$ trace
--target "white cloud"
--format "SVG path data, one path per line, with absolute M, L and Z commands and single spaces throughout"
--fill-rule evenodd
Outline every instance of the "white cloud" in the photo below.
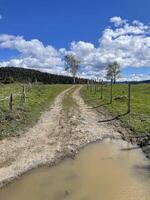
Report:
M 127 20 L 122 20 L 122 18 L 118 16 L 113 16 L 115 17 L 110 18 L 110 21 L 112 24 L 113 22 L 116 27 L 122 25 L 122 24 L 126 24 Z
M 48 71 L 55 73 L 55 72 L 59 72 L 61 73 L 63 65 L 63 61 L 61 59 L 59 51 L 58 51 L 53 47 L 49 45 L 44 47 L 43 43 L 36 39 L 33 39 L 29 41 L 25 40 L 22 36 L 16 36 L 3 34 L 1 35 L 0 36 L 0 48 L 16 49 L 19 53 L 20 51 L 20 57 L 21 58 L 11 59 L 7 61 L 1 62 L 1 66 L 12 66 L 29 68 L 33 68 L 43 70 L 50 70 Z
M 146 80 L 150 80 L 150 74 L 144 75 L 146 74 L 140 74 L 142 73 L 138 74 L 130 74 L 129 76 L 125 76 L 119 79 L 119 81 L 139 81 Z
M 130 23 L 125 19 L 125 20 L 120 17 L 115 16 L 110 19 L 110 22 L 116 26 L 110 27 L 105 29 L 99 39 L 99 44 L 96 48 L 93 43 L 81 41 L 75 41 L 71 42 L 69 49 L 62 48 L 57 50 L 53 46 L 49 45 L 45 46 L 42 42 L 36 39 L 29 40 L 25 40 L 22 36 L 18 36 L 3 34 L 0 35 L 0 48 L 16 49 L 20 54 L 19 58 L 15 58 L 1 62 L 1 66 L 15 66 L 20 67 L 40 69 L 42 71 L 46 71 L 54 73 L 60 73 L 65 74 L 64 67 L 64 62 L 62 58 L 66 53 L 71 52 L 76 55 L 81 62 L 81 69 L 80 74 L 84 77 L 96 77 L 101 78 L 105 76 L 105 72 L 104 67 L 110 62 L 114 61 L 118 61 L 123 69 L 130 66 L 135 67 L 150 67 L 150 27 L 137 20 Z M 135 79 L 144 79 L 149 78 L 141 74 L 136 76 L 132 75 Z
M 115 29 L 111 28 L 106 28 L 103 32 L 102 36 L 99 40 L 99 47 L 95 48 L 93 44 L 84 42 L 82 41 L 71 44 L 70 50 L 80 59 L 82 64 L 84 68 L 84 75 L 91 76 L 100 77 L 102 76 L 102 72 L 107 63 L 114 61 L 118 61 L 122 68 L 133 66 L 131 67 L 150 67 L 150 27 L 138 21 L 133 21 L 130 25 L 127 21 L 117 17 L 113 17 L 115 18 L 111 18 L 111 22 L 116 23 L 114 24 L 118 26 Z M 149 78 L 145 76 L 134 76 L 134 78 L 139 77 L 140 80 L 141 78 L 145 79 Z M 104 75 L 106 73 L 103 73 L 103 77 Z

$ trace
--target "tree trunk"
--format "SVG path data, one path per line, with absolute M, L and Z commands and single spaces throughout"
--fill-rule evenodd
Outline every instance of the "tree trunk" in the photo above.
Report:
M 110 88 L 110 104 L 112 104 L 112 91 L 113 79 L 111 79 Z
M 73 82 L 75 85 L 76 81 L 75 77 L 73 77 L 73 78 Z
M 130 113 L 131 111 L 131 83 L 129 81 L 128 86 L 128 109 L 127 113 Z

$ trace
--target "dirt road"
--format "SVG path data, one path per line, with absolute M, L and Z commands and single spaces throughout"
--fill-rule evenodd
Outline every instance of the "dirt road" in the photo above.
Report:
M 5 139 L 0 142 L 0 187 L 8 183 L 21 175 L 26 172 L 34 168 L 45 165 L 52 165 L 60 161 L 65 157 L 70 156 L 74 156 L 77 151 L 82 147 L 86 145 L 91 142 L 108 137 L 120 138 L 120 135 L 112 124 L 106 123 L 97 123 L 99 119 L 104 119 L 104 116 L 101 114 L 97 114 L 94 110 L 89 108 L 84 102 L 80 95 L 80 90 L 81 86 L 76 86 L 65 91 L 58 95 L 53 104 L 48 111 L 42 114 L 37 124 L 26 133 L 20 137 Z M 73 99 L 74 104 L 69 106 L 69 112 L 64 109 L 63 105 L 63 101 L 65 101 L 65 96 L 69 93 L 68 97 Z

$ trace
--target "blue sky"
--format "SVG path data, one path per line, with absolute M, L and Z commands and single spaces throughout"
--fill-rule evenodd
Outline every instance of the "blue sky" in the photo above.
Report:
M 67 47 L 71 41 L 75 40 L 77 41 L 82 40 L 94 43 L 96 46 L 98 39 L 105 27 L 109 25 L 109 18 L 113 16 L 120 16 L 124 19 L 133 20 L 137 19 L 145 23 L 150 23 L 150 17 L 149 13 L 150 7 L 150 0 L 42 0 L 20 0 L 0 0 L 0 11 L 3 18 L 0 23 L 0 29 L 1 33 L 4 33 L 16 35 L 23 35 L 27 39 L 37 38 L 45 44 L 53 44 L 56 48 Z
M 150 7 L 150 0 L 58 0 L 53 1 L 51 0 L 28 0 L 24 1 L 16 0 L 0 0 L 0 15 L 3 17 L 0 20 L 0 34 L 11 35 L 15 37 L 22 35 L 25 41 L 31 41 L 35 39 L 42 42 L 45 47 L 49 45 L 53 47 L 57 51 L 61 48 L 65 48 L 66 50 L 70 50 L 70 44 L 74 41 L 76 41 L 76 46 L 71 47 L 76 50 L 78 42 L 83 40 L 84 44 L 90 44 L 94 45 L 94 48 L 99 48 L 99 42 L 97 41 L 103 37 L 103 33 L 108 26 L 113 26 L 110 22 L 110 18 L 117 16 L 123 20 L 125 19 L 132 23 L 135 19 L 146 25 L 150 22 L 150 17 L 149 13 Z M 5 61 L 16 58 L 17 59 L 24 57 L 26 53 L 15 47 L 3 48 L 4 44 L 0 49 L 0 60 Z M 123 67 L 123 76 L 129 76 L 133 74 L 149 74 L 150 70 L 149 66 L 142 66 L 142 63 L 138 68 L 134 66 L 129 66 Z M 90 67 L 90 62 L 89 67 L 84 67 L 87 72 Z M 98 70 L 97 66 L 94 68 L 96 73 Z M 101 66 L 99 70 L 104 70 Z M 58 67 L 56 71 L 62 68 Z M 142 62 L 147 64 L 149 62 Z M 115 30 L 114 26 L 112 30 Z M 47 65 L 45 69 L 48 69 Z

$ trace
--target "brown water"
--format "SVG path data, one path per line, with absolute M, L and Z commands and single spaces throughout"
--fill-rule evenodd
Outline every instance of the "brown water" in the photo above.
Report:
M 0 200 L 74 200 L 150 200 L 150 163 L 144 156 L 140 150 L 122 141 L 108 140 L 108 139 L 101 143 L 97 143 L 90 145 L 82 150 L 76 158 L 75 160 L 67 160 L 55 167 L 49 168 L 43 168 L 31 171 L 31 172 L 25 175 L 17 181 L 0 190 Z

